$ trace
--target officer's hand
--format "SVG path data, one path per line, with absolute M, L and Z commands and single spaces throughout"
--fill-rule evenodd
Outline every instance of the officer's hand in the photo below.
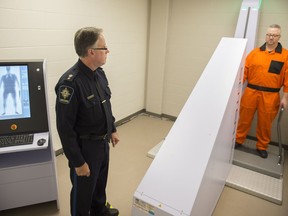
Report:
M 118 135 L 117 132 L 115 132 L 111 134 L 111 138 L 112 146 L 115 147 L 116 143 L 117 145 L 120 140 Z
M 78 167 L 75 168 L 75 169 L 77 176 L 85 176 L 89 177 L 90 175 L 90 170 L 88 164 L 85 162 L 82 166 Z

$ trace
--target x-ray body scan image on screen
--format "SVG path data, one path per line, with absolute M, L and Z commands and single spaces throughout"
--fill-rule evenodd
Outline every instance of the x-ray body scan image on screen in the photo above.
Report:
M 28 65 L 7 65 L 5 66 L 0 66 L 0 120 L 28 118 L 31 117 L 30 106 L 29 88 L 28 75 Z

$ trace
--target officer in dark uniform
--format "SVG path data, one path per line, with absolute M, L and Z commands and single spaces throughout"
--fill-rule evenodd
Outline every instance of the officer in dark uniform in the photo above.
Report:
M 98 216 L 119 215 L 118 209 L 108 207 L 106 203 L 106 186 L 108 173 L 109 159 L 109 141 L 112 142 L 113 147 L 120 141 L 114 124 L 115 120 L 112 114 L 110 99 L 111 94 L 106 76 L 101 66 L 105 64 L 107 55 L 109 51 L 106 45 L 102 30 L 92 27 L 87 27 L 78 30 L 75 34 L 74 42 L 75 50 L 79 57 L 78 62 L 66 72 L 62 75 L 55 88 L 57 96 L 56 105 L 57 128 L 64 152 L 69 162 L 70 172 L 70 178 L 72 183 L 72 187 L 70 199 L 71 209 L 71 215 L 76 216 Z

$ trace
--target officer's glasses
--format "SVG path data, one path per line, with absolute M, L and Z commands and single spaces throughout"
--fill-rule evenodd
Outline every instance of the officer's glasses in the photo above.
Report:
M 90 49 L 97 50 L 106 50 L 104 51 L 108 50 L 108 47 L 105 47 L 101 48 L 92 48 Z

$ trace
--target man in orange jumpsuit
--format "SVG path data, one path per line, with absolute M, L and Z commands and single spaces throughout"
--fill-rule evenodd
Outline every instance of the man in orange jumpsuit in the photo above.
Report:
M 238 149 L 243 144 L 250 129 L 253 118 L 257 109 L 258 119 L 256 133 L 257 141 L 256 148 L 260 157 L 264 158 L 268 157 L 267 149 L 271 138 L 271 131 L 272 123 L 278 112 L 280 107 L 286 108 L 288 101 L 288 51 L 282 47 L 282 45 L 278 42 L 281 36 L 281 26 L 274 24 L 267 29 L 266 38 L 266 43 L 259 48 L 256 48 L 250 52 L 246 59 L 243 82 L 247 81 L 248 82 L 242 97 L 240 105 L 240 115 L 237 130 L 235 148 Z M 280 96 L 279 91 L 283 85 L 283 97 L 280 102 Z

